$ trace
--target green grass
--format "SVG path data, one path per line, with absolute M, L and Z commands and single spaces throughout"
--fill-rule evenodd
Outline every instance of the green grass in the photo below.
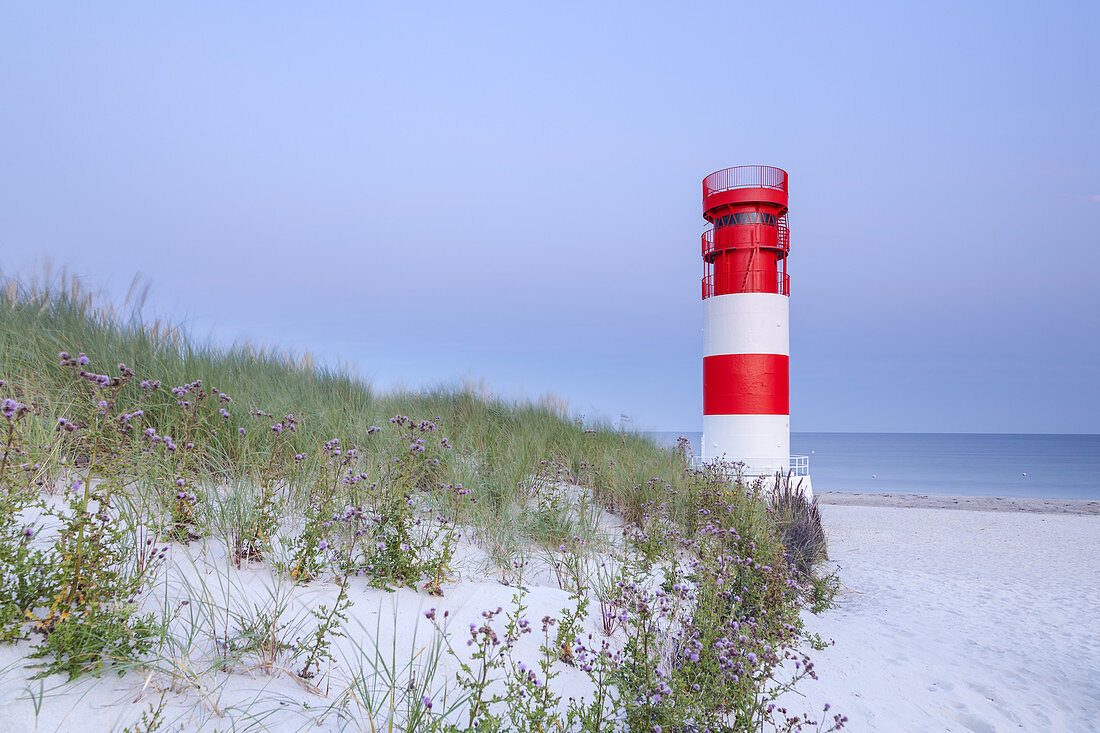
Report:
M 570 470 L 571 480 L 591 486 L 600 502 L 636 519 L 644 503 L 662 496 L 665 484 L 682 485 L 685 463 L 674 452 L 641 435 L 616 431 L 608 423 L 587 424 L 569 419 L 560 401 L 548 397 L 541 402 L 509 401 L 485 394 L 483 389 L 447 385 L 424 390 L 379 392 L 347 371 L 316 365 L 310 356 L 243 344 L 229 347 L 193 341 L 180 326 L 142 319 L 136 309 L 101 306 L 71 278 L 49 283 L 6 281 L 0 296 L 0 378 L 8 382 L 3 394 L 37 406 L 47 415 L 75 415 L 87 410 L 80 387 L 69 373 L 57 366 L 59 352 L 87 354 L 89 370 L 111 375 L 119 362 L 135 370 L 135 380 L 151 379 L 163 382 L 161 400 L 144 403 L 146 424 L 178 441 L 185 432 L 184 415 L 163 390 L 196 381 L 231 397 L 230 418 L 204 425 L 209 461 L 227 479 L 250 475 L 263 463 L 266 444 L 256 436 L 285 414 L 293 414 L 302 422 L 297 433 L 283 440 L 294 452 L 312 453 L 316 446 L 335 437 L 368 452 L 378 443 L 367 436 L 370 426 L 383 426 L 398 413 L 419 420 L 439 418 L 440 432 L 455 446 L 441 466 L 440 479 L 472 489 L 479 500 L 479 519 L 522 514 L 541 460 L 555 461 Z M 135 409 L 141 390 L 125 390 L 119 397 L 116 413 Z M 551 536 L 552 518 L 543 516 L 538 522 L 522 521 L 539 538 Z M 276 417 L 260 421 L 248 414 L 259 409 Z
M 217 701 L 226 676 L 247 668 L 290 675 L 311 693 L 340 682 L 328 672 L 333 640 L 347 638 L 348 588 L 404 588 L 439 597 L 455 576 L 456 546 L 463 535 L 481 547 L 488 576 L 518 587 L 513 609 L 499 619 L 506 637 L 519 637 L 528 563 L 550 570 L 575 607 L 561 610 L 557 635 L 545 619 L 537 682 L 487 626 L 478 630 L 474 656 L 440 625 L 420 683 L 396 695 L 396 645 L 388 662 L 365 641 L 338 700 L 364 724 L 381 714 L 408 730 L 459 731 L 445 710 L 461 712 L 477 730 L 604 730 L 612 712 L 630 731 L 695 727 L 753 732 L 776 715 L 769 701 L 811 670 L 796 666 L 792 682 L 776 682 L 802 640 L 799 613 L 805 599 L 817 610 L 831 603 L 830 584 L 806 585 L 816 554 L 804 551 L 807 522 L 820 520 L 788 492 L 786 504 L 769 506 L 760 485 L 746 488 L 730 465 L 691 471 L 683 455 L 643 436 L 571 419 L 560 400 L 506 401 L 464 386 L 380 393 L 347 372 L 318 366 L 308 357 L 243 345 L 228 348 L 192 341 L 179 327 L 143 320 L 136 309 L 101 307 L 71 279 L 39 284 L 8 280 L 0 295 L 0 643 L 21 643 L 42 637 L 29 653 L 41 676 L 139 672 L 163 689 L 193 688 L 214 717 L 235 715 L 238 723 L 275 712 L 278 701 L 268 696 L 235 712 Z M 181 543 L 184 562 L 219 557 L 216 575 L 195 571 L 187 603 L 170 604 L 168 543 Z M 306 628 L 288 612 L 289 596 L 300 584 L 336 577 L 342 595 L 310 614 Z M 564 664 L 581 664 L 598 692 L 595 707 L 565 703 L 548 686 Z M 231 574 L 264 563 L 275 584 L 265 599 L 238 607 L 247 594 L 232 586 Z M 424 701 L 444 649 L 463 670 L 435 711 Z M 582 638 L 590 602 L 610 641 Z M 618 515 L 618 539 L 606 535 L 604 511 Z M 494 679 L 508 688 L 507 697 L 488 691 Z M 824 554 L 824 535 L 813 534 L 811 543 Z

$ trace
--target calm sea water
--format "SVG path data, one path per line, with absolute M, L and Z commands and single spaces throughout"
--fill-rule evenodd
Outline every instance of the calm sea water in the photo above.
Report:
M 810 456 L 810 470 L 815 490 L 1080 499 L 1100 499 L 1100 435 L 950 434 L 912 433 L 791 433 L 792 454 Z M 679 434 L 691 439 L 694 452 L 698 454 L 702 433 L 657 432 L 650 435 L 673 446 Z

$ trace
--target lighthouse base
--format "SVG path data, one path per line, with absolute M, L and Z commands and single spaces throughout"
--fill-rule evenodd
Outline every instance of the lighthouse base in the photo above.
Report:
M 724 456 L 705 458 L 701 456 L 692 456 L 690 464 L 693 469 L 701 470 L 710 465 L 721 464 L 721 468 L 733 478 L 734 470 L 746 486 L 752 486 L 758 482 L 765 492 L 769 493 L 775 490 L 777 473 L 782 475 L 782 481 L 790 480 L 791 487 L 804 494 L 807 499 L 812 499 L 813 495 L 812 479 L 809 472 L 809 463 L 808 456 L 790 456 L 785 469 L 778 464 L 772 467 L 755 470 L 749 467 L 748 462 Z
M 762 474 L 754 474 L 744 473 L 743 478 L 745 485 L 750 486 L 759 480 L 765 493 L 770 495 L 776 488 L 776 472 Z M 810 474 L 796 475 L 792 473 L 789 477 L 791 487 L 797 491 L 801 492 L 807 499 L 811 499 L 813 495 L 812 482 Z
M 709 463 L 720 461 L 741 463 L 745 477 L 772 476 L 777 472 L 785 473 L 791 468 L 790 455 L 790 421 L 788 415 L 752 415 L 704 415 L 701 454 L 704 462 Z

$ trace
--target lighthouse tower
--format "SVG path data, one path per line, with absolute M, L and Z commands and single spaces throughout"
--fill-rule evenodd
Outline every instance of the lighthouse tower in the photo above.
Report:
M 702 459 L 744 462 L 744 476 L 766 476 L 791 469 L 789 407 L 789 279 L 786 266 L 789 251 L 788 206 L 788 174 L 779 168 L 753 165 L 728 168 L 709 175 L 703 181 L 703 217 L 711 226 L 702 234 L 703 279 L 703 420 Z M 796 474 L 805 474 L 804 466 L 796 465 Z

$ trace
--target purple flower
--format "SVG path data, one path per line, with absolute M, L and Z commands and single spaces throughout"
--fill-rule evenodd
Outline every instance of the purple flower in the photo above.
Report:
M 241 427 L 243 428 L 239 428 L 238 431 L 241 436 L 244 436 L 246 432 L 245 428 Z

